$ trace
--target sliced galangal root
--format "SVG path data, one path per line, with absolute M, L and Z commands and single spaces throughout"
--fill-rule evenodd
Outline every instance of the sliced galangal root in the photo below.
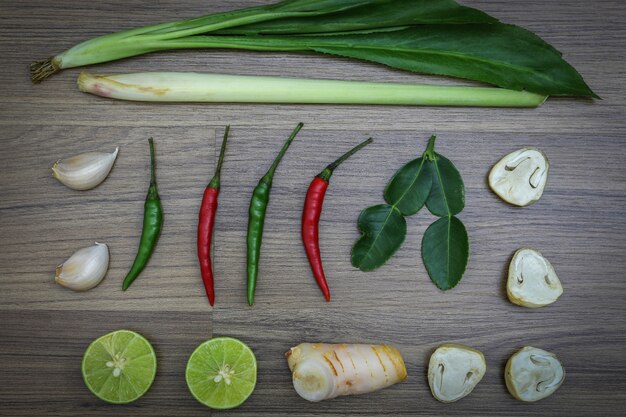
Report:
M 564 370 L 560 362 L 554 354 L 534 347 L 524 347 L 519 351 L 512 355 L 507 364 L 505 370 L 505 378 L 507 387 L 510 393 L 518 400 L 528 402 L 532 402 L 540 400 L 549 396 L 559 388 L 564 380 L 565 376 Z
M 548 176 L 549 164 L 547 157 L 542 151 L 536 148 L 523 148 L 507 155 L 494 165 L 489 175 L 489 185 L 494 192 L 505 201 L 516 206 L 527 206 L 539 200 L 543 193 Z
M 340 396 L 367 393 L 391 386 L 406 379 L 407 375 L 405 364 L 399 351 L 395 347 L 384 345 L 346 344 L 302 343 L 286 352 L 289 367 L 292 372 L 293 385 L 297 393 L 306 400 L 315 402 Z
M 428 371 L 428 380 L 432 394 L 437 400 L 447 403 L 457 401 L 471 393 L 474 388 L 482 379 L 486 371 L 486 364 L 484 356 L 482 352 L 460 344 L 443 344 L 435 350 L 430 359 Z
M 535 308 L 542 307 L 555 302 L 563 294 L 563 287 L 552 265 L 540 252 L 529 248 L 522 248 L 515 253 L 510 264 L 507 283 L 507 294 L 510 301 L 515 304 L 526 307 Z

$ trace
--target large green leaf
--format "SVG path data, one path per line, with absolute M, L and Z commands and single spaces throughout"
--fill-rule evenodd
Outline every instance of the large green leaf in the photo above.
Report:
M 424 235 L 422 241 L 422 257 L 429 275 L 436 286 L 442 290 L 447 290 L 456 286 L 461 279 L 465 271 L 469 258 L 469 244 L 468 235 L 464 225 L 459 219 L 453 216 L 441 218 L 429 226 Z
M 349 31 L 371 31 L 375 29 L 423 24 L 453 24 L 476 23 L 492 23 L 498 20 L 481 11 L 460 5 L 452 0 L 374 0 L 367 4 L 340 12 L 313 17 L 285 18 L 229 28 L 215 33 L 240 35 L 263 34 L 269 35 L 284 34 L 298 34 L 340 32 Z
M 432 181 L 430 163 L 427 158 L 421 157 L 408 163 L 398 170 L 385 189 L 384 193 L 384 197 L 388 204 L 395 205 L 404 216 L 409 216 L 417 213 L 423 206 L 430 193 Z
M 460 174 L 452 162 L 438 153 L 433 152 L 432 163 L 432 187 L 426 203 L 427 207 L 432 214 L 442 217 L 457 214 L 463 210 L 465 202 L 464 184 Z
M 516 26 L 502 24 L 481 11 L 461 6 L 452 0 L 286 0 L 279 3 L 236 10 L 138 28 L 98 37 L 81 43 L 49 60 L 33 63 L 30 76 L 34 82 L 39 82 L 61 69 L 94 64 L 163 50 L 195 48 L 224 48 L 272 51 L 310 51 L 370 61 L 418 73 L 450 76 L 483 82 L 513 90 L 524 90 L 543 95 L 597 97 L 574 68 L 564 60 L 559 52 L 533 33 Z
M 399 30 L 384 31 L 357 34 L 304 36 L 285 35 L 281 36 L 201 36 L 182 38 L 178 46 L 176 41 L 155 43 L 157 49 L 213 47 L 259 50 L 292 51 L 310 51 L 366 60 L 384 64 L 392 67 L 420 73 L 451 76 L 483 82 L 514 90 L 525 90 L 544 95 L 569 96 L 596 96 L 586 84 L 578 72 L 563 59 L 558 51 L 531 32 L 516 26 L 494 23 L 495 24 L 418 25 Z
M 406 234 L 406 222 L 404 218 L 397 208 L 386 204 L 382 204 L 366 208 L 360 215 L 358 221 L 358 227 L 363 235 L 355 244 L 352 250 L 352 265 L 364 271 L 371 271 L 381 266 L 394 254 L 404 241 Z

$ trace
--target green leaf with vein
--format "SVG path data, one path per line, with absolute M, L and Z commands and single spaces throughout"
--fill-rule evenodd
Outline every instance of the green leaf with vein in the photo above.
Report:
M 435 152 L 436 135 L 432 135 L 422 157 L 412 160 L 397 171 L 384 191 L 384 197 L 389 205 L 373 206 L 363 211 L 358 221 L 358 226 L 363 235 L 354 246 L 352 253 L 352 264 L 365 272 L 381 266 L 393 255 L 403 242 L 406 232 L 406 223 L 404 217 L 417 213 L 425 204 L 433 214 L 442 217 L 428 227 L 422 239 L 422 258 L 431 279 L 439 289 L 446 290 L 455 287 L 462 278 L 469 259 L 469 244 L 467 232 L 462 222 L 453 216 L 464 209 L 464 184 L 459 172 L 451 161 Z
M 452 215 L 456 215 L 463 210 L 465 202 L 464 184 L 460 174 L 452 162 L 438 153 L 432 152 L 429 159 L 432 167 L 432 186 L 427 200 L 426 205 L 430 212 L 435 215 L 440 217 Z
M 430 193 L 432 180 L 431 175 L 432 170 L 428 158 L 420 157 L 408 163 L 398 170 L 385 189 L 384 196 L 386 202 L 397 207 L 400 212 L 405 216 L 409 216 L 417 213 L 424 205 Z
M 253 25 L 257 23 L 276 19 L 290 21 L 291 19 L 304 20 L 322 15 L 342 13 L 358 7 L 369 7 L 381 1 L 385 2 L 389 0 L 285 0 L 277 3 L 240 9 L 172 22 L 150 27 L 152 29 L 141 33 L 151 35 L 172 34 L 175 38 L 197 34 L 217 32 L 221 29 L 225 31 L 232 27 Z
M 448 290 L 456 286 L 461 279 L 466 269 L 469 258 L 469 244 L 468 235 L 464 225 L 459 219 L 453 216 L 447 216 L 441 218 L 429 226 L 424 235 L 422 241 L 422 257 L 426 268 L 431 279 L 436 286 L 442 290 Z
M 455 24 L 478 23 L 494 23 L 498 20 L 479 10 L 463 6 L 451 0 L 376 0 L 364 5 L 339 12 L 321 16 L 277 19 L 220 30 L 214 33 L 218 34 L 241 35 L 252 35 L 261 34 L 268 35 L 322 33 L 356 31 L 370 32 L 381 29 L 422 24 Z
M 377 62 L 392 67 L 419 73 L 450 76 L 483 82 L 513 90 L 525 90 L 540 94 L 559 96 L 582 96 L 597 97 L 591 90 L 577 71 L 562 58 L 561 53 L 533 33 L 517 26 L 495 23 L 491 24 L 437 24 L 417 25 L 395 30 L 340 35 L 280 36 L 203 36 L 193 42 L 194 47 L 205 47 L 284 51 L 310 51 Z M 162 43 L 161 49 L 192 47 L 191 37 Z
M 360 215 L 358 221 L 358 227 L 363 235 L 355 244 L 352 250 L 352 254 L 351 261 L 353 266 L 364 271 L 371 271 L 383 265 L 397 250 L 402 244 L 406 235 L 406 223 L 405 219 L 396 207 L 385 204 L 365 208 Z

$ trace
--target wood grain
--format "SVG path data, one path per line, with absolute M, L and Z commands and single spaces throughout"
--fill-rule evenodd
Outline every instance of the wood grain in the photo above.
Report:
M 195 345 L 215 334 L 239 337 L 253 348 L 259 360 L 259 382 L 250 400 L 228 415 L 291 416 L 366 415 L 370 416 L 505 415 L 619 416 L 626 407 L 626 280 L 626 186 L 626 111 L 624 65 L 626 11 L 620 1 L 465 1 L 506 21 L 529 28 L 559 48 L 604 100 L 551 99 L 539 109 L 458 109 L 358 106 L 209 105 L 160 105 L 114 102 L 78 93 L 74 83 L 78 70 L 69 70 L 35 87 L 28 82 L 27 64 L 93 36 L 130 27 L 264 3 L 260 0 L 160 2 L 109 0 L 93 3 L 3 0 L 0 4 L 0 52 L 4 59 L 0 80 L 0 167 L 0 415 L 142 415 L 185 416 L 213 414 L 190 397 L 184 382 L 184 364 Z M 382 201 L 382 189 L 396 169 L 422 152 L 429 134 L 438 133 L 438 149 L 458 166 L 466 182 L 467 204 L 461 215 L 471 237 L 471 261 L 460 287 L 443 294 L 430 283 L 419 256 L 421 237 L 432 219 L 424 212 L 410 218 L 408 239 L 392 261 L 375 272 L 364 274 L 350 267 L 349 251 L 358 235 L 354 222 L 362 208 Z M 410 376 L 404 384 L 370 395 L 310 404 L 296 396 L 282 352 L 302 341 L 388 342 L 401 348 Z M 394 71 L 377 65 L 314 55 L 217 51 L 166 52 L 95 66 L 93 72 L 125 72 L 153 69 L 411 82 L 458 82 Z M 83 350 L 93 338 L 117 328 L 129 328 L 145 334 L 156 347 L 160 367 L 154 387 L 144 398 L 129 406 L 109 406 L 93 397 L 82 384 L 79 367 Z M 322 251 L 333 300 L 327 305 L 312 279 L 299 238 L 300 210 L 308 183 L 328 162 L 371 134 L 377 140 L 341 167 L 332 178 L 321 223 Z M 525 209 L 509 207 L 488 190 L 485 179 L 490 168 L 502 155 L 525 145 L 540 146 L 550 158 L 551 171 L 542 201 Z M 443 342 L 464 343 L 484 351 L 488 363 L 488 373 L 472 395 L 455 404 L 441 405 L 430 396 L 425 375 L 429 354 Z M 559 302 L 545 309 L 527 310 L 508 303 L 503 284 L 510 256 L 521 246 L 535 246 L 551 260 L 566 290 Z M 210 310 L 204 297 L 195 254 L 195 227 L 202 190 L 213 172 L 217 143 L 227 122 L 232 126 L 215 233 L 216 308 Z M 502 375 L 507 357 L 526 344 L 556 352 L 566 368 L 567 380 L 555 395 L 534 405 L 518 403 L 506 391 Z M 255 307 L 245 304 L 245 233 L 250 192 L 298 121 L 306 123 L 277 172 L 268 213 Z M 128 292 L 122 293 L 120 284 L 137 248 L 148 177 L 148 138 L 152 135 L 157 143 L 158 183 L 166 214 L 163 236 L 147 269 Z M 75 193 L 55 181 L 48 170 L 56 159 L 93 149 L 110 150 L 119 144 L 121 153 L 109 178 L 95 190 Z M 80 295 L 53 284 L 54 266 L 95 240 L 110 244 L 111 269 L 100 287 Z

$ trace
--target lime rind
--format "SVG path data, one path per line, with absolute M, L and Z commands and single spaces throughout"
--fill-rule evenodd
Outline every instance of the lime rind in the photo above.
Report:
M 202 342 L 191 354 L 188 361 L 186 371 L 186 382 L 191 393 L 198 402 L 213 409 L 230 409 L 238 407 L 246 401 L 255 389 L 257 373 L 257 361 L 253 351 L 241 341 L 228 337 L 219 337 Z M 223 369 L 227 364 L 235 371 L 230 377 L 231 383 L 217 382 L 215 380 L 219 373 L 218 369 Z
M 125 404 L 135 401 L 146 393 L 150 388 L 155 379 L 157 364 L 156 354 L 152 345 L 141 334 L 128 330 L 119 330 L 104 335 L 96 339 L 87 348 L 83 357 L 81 368 L 85 385 L 98 398 L 106 402 L 114 404 Z M 131 359 L 118 377 L 114 377 L 111 369 L 100 365 L 109 362 L 117 352 Z

